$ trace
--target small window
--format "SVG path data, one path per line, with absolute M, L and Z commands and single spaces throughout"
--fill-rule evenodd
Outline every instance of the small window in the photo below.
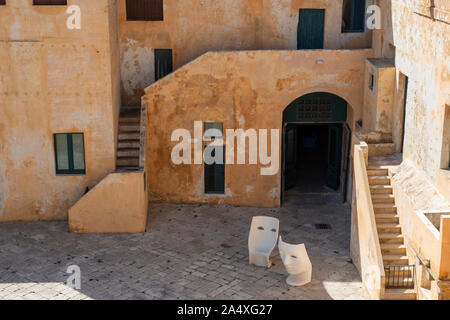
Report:
M 126 0 L 126 8 L 127 20 L 134 21 L 132 20 L 139 21 L 163 21 L 163 0 Z
M 84 133 L 59 133 L 54 135 L 55 156 L 56 166 L 56 174 L 85 174 L 85 163 L 84 140 Z
M 0 0 L 0 5 L 6 5 L 6 0 Z
M 221 123 L 209 122 L 205 122 L 204 125 L 204 139 L 207 140 L 215 139 L 219 138 L 223 138 L 223 124 Z
M 225 169 L 225 148 L 222 146 L 207 146 L 204 148 L 215 148 L 211 152 L 211 156 L 215 157 L 216 152 L 221 152 L 223 156 L 223 160 L 222 163 L 204 164 L 204 174 L 205 194 L 224 194 L 225 190 L 225 177 L 224 173 Z
M 154 50 L 155 72 L 155 81 L 156 81 L 164 77 L 169 74 L 173 71 L 173 61 L 172 50 L 170 49 L 156 49 Z
M 346 33 L 347 32 L 365 32 L 365 18 L 366 0 L 343 0 L 343 4 L 342 27 L 342 32 Z
M 33 0 L 33 5 L 67 5 L 67 0 Z
M 374 88 L 374 75 L 372 74 L 370 74 L 369 79 L 369 88 L 372 92 Z

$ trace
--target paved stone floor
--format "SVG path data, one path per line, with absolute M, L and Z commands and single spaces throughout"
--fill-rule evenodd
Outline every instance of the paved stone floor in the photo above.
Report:
M 288 204 L 281 209 L 160 204 L 151 204 L 149 210 L 148 232 L 141 234 L 100 235 L 96 234 L 69 234 L 67 222 L 46 222 L 0 223 L 0 299 L 367 299 L 357 272 L 349 257 L 350 208 L 336 201 L 337 195 L 287 195 Z M 302 287 L 288 287 L 284 282 L 286 274 L 277 249 L 272 254 L 273 267 L 269 269 L 248 265 L 247 243 L 248 229 L 253 215 L 270 215 L 280 218 L 280 232 L 286 242 L 295 243 L 305 243 L 313 266 L 313 282 Z M 68 265 L 78 265 L 81 271 L 81 289 L 75 290 L 66 285 Z M 317 229 L 313 226 L 318 223 L 330 223 L 332 230 Z

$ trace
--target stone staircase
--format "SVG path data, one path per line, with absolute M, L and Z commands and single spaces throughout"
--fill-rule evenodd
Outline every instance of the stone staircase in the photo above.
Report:
M 392 154 L 395 152 L 395 146 L 393 142 L 391 133 L 384 133 L 372 132 L 364 134 L 362 132 L 360 135 L 361 139 L 367 143 L 369 147 L 369 157 L 374 156 L 380 156 Z
M 399 281 L 411 282 L 414 283 L 411 268 L 408 267 L 409 262 L 406 253 L 406 249 L 398 216 L 390 180 L 387 169 L 379 168 L 369 168 L 367 171 L 373 206 L 383 261 L 386 269 L 385 272 L 386 279 L 403 279 Z M 383 299 L 390 300 L 416 300 L 416 294 L 414 289 L 396 288 L 386 288 Z M 399 270 L 391 272 L 388 266 L 396 266 Z
M 119 126 L 117 150 L 116 169 L 118 172 L 139 170 L 139 161 L 140 139 L 140 123 L 141 111 L 140 107 L 122 107 L 119 118 Z

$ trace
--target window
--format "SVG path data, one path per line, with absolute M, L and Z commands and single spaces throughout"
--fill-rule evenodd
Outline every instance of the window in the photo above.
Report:
M 365 18 L 366 0 L 344 0 L 343 3 L 342 28 L 342 32 L 365 32 Z
M 369 79 L 369 88 L 372 92 L 374 88 L 374 75 L 372 74 L 370 74 Z
M 211 164 L 207 164 L 210 162 L 205 160 L 204 174 L 205 184 L 205 193 L 210 194 L 223 194 L 225 189 L 225 178 L 224 174 L 225 164 L 225 150 L 224 146 L 205 146 L 205 154 L 210 155 L 214 159 L 218 159 L 222 158 L 220 163 L 215 162 Z M 204 122 L 204 140 L 221 139 L 223 138 L 223 124 L 218 122 Z
M 33 0 L 33 5 L 67 5 L 67 0 Z
M 223 127 L 222 123 L 206 122 L 204 124 L 204 138 L 205 140 L 209 140 L 223 137 Z
M 446 105 L 445 108 L 444 112 L 443 133 L 442 153 L 441 160 L 441 168 L 450 170 L 450 105 Z
M 224 173 L 225 169 L 225 150 L 224 146 L 205 146 L 205 153 L 208 148 L 212 148 L 211 152 L 211 156 L 214 158 L 217 156 L 223 155 L 223 159 L 222 163 L 218 163 L 208 164 L 205 161 L 204 168 L 204 172 L 205 194 L 224 194 L 225 190 L 225 177 Z
M 173 65 L 172 50 L 170 49 L 156 49 L 154 50 L 155 62 L 155 81 L 156 81 L 164 77 L 173 71 Z
M 126 6 L 127 20 L 148 21 L 163 21 L 163 0 L 126 0 Z
M 85 174 L 85 164 L 84 141 L 84 133 L 59 133 L 54 135 L 55 158 L 56 164 L 56 174 Z
M 6 0 L 0 0 L 0 5 L 6 5 Z

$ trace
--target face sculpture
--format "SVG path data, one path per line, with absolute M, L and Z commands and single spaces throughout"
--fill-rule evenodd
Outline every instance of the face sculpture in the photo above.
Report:
M 279 244 L 279 249 L 282 260 L 285 266 L 287 271 L 290 275 L 286 281 L 290 285 L 296 286 L 305 284 L 311 281 L 312 266 L 310 261 L 304 244 L 293 245 L 283 242 L 280 235 Z

